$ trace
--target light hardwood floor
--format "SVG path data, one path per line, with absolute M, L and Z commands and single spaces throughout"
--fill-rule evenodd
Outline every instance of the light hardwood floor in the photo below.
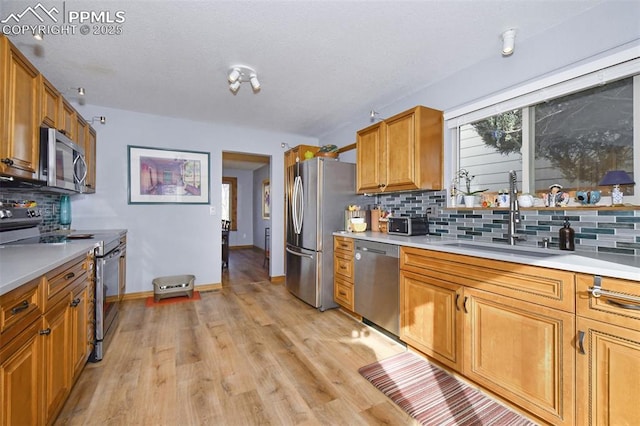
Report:
M 320 312 L 293 297 L 282 284 L 270 283 L 262 266 L 262 252 L 258 250 L 231 250 L 230 270 L 223 272 L 223 290 L 202 293 L 202 300 L 147 308 L 142 299 L 124 302 L 118 328 L 102 362 L 87 365 L 55 424 L 60 425 L 201 425 L 314 424 L 335 425 L 382 424 L 407 425 L 416 423 L 357 373 L 359 367 L 404 351 L 404 347 L 381 335 L 336 309 Z

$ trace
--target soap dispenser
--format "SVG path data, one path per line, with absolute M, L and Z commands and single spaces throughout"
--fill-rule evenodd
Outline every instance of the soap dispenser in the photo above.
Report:
M 574 231 L 571 227 L 567 217 L 565 217 L 564 225 L 559 231 L 559 246 L 560 250 L 564 250 L 575 251 L 575 243 L 574 239 L 575 235 Z

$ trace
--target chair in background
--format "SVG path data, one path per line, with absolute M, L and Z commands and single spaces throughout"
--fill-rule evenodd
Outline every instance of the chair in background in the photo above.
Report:
M 264 241 L 264 256 L 263 267 L 269 266 L 268 265 L 268 264 L 270 253 L 269 247 L 270 239 L 270 228 L 266 226 L 265 230 Z
M 226 220 L 222 220 L 222 268 L 228 268 L 229 256 L 229 237 L 230 221 Z

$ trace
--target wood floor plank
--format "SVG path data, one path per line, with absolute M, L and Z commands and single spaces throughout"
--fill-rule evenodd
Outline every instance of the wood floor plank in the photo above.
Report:
M 288 425 L 305 425 L 414 424 L 412 419 L 356 372 L 359 367 L 404 351 L 403 346 L 376 332 L 337 309 L 320 312 L 291 295 L 283 285 L 269 282 L 268 271 L 262 267 L 262 252 L 258 250 L 231 250 L 229 270 L 223 271 L 223 289 L 201 292 L 201 300 L 146 308 L 143 300 L 128 300 L 122 304 L 119 325 L 102 361 L 85 368 L 55 424 L 60 425 L 245 425 L 263 424 Z

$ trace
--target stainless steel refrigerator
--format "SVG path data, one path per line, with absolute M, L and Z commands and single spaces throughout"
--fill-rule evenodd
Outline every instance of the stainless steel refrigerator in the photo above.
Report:
M 348 205 L 354 203 L 357 198 L 355 184 L 355 164 L 343 163 L 333 159 L 317 157 L 291 165 L 287 171 L 288 180 L 287 187 L 287 234 L 286 257 L 286 286 L 289 291 L 302 300 L 321 311 L 337 307 L 333 295 L 333 232 L 344 229 L 344 212 Z

